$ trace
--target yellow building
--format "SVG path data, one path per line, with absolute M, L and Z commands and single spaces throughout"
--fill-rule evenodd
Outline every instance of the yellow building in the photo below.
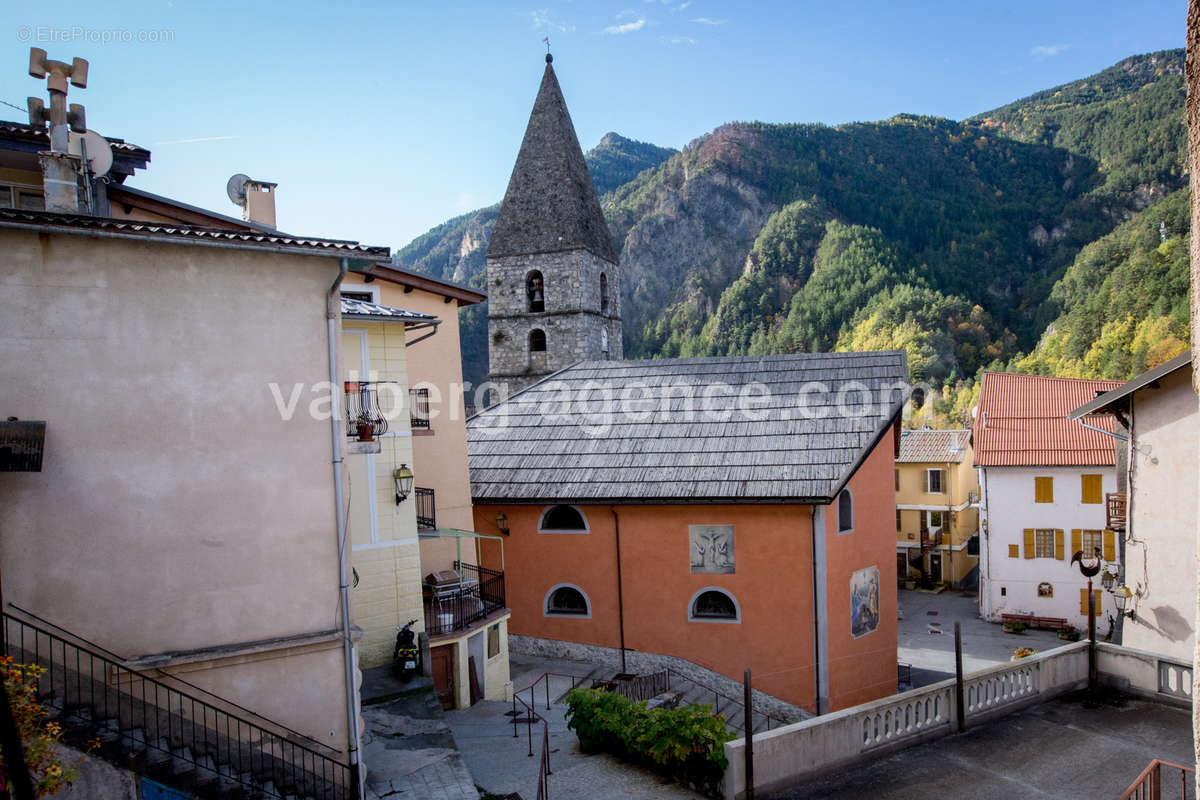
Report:
M 499 531 L 475 532 L 469 486 L 464 405 L 474 399 L 462 382 L 457 308 L 484 301 L 483 293 L 379 263 L 367 274 L 350 274 L 342 287 L 345 378 L 348 382 L 369 381 L 368 396 L 376 396 L 389 427 L 366 458 L 350 464 L 352 561 L 360 579 L 354 593 L 355 622 L 363 631 L 359 662 L 366 668 L 390 663 L 396 628 L 415 618 L 414 630 L 425 635 L 429 645 L 427 666 L 444 707 L 466 708 L 479 699 L 510 699 L 507 629 L 508 617 L 503 573 L 480 569 L 477 546 L 482 539 L 501 539 Z M 412 486 L 402 501 L 396 502 L 396 470 L 411 470 Z M 349 406 L 359 401 L 350 393 Z
M 977 550 L 970 541 L 977 533 L 979 482 L 973 466 L 970 430 L 924 430 L 904 431 L 895 470 L 897 550 L 897 569 L 900 580 L 914 579 L 927 585 L 946 584 L 957 587 L 974 583 L 978 561 Z

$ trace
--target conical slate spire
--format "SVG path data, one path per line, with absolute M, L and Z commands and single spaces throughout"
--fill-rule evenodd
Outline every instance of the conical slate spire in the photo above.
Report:
M 549 57 L 541 84 L 487 251 L 488 258 L 584 249 L 613 264 L 619 263 L 591 178 Z

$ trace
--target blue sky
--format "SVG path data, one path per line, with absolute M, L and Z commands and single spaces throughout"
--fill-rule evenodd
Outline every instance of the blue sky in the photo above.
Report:
M 1184 46 L 1186 0 L 943 2 L 728 2 L 724 0 L 649 0 L 440 2 L 254 3 L 122 0 L 121 4 L 61 1 L 6 9 L 0 33 L 9 43 L 0 76 L 0 100 L 24 107 L 24 97 L 45 93 L 26 73 L 28 45 L 46 48 L 51 58 L 85 57 L 92 63 L 88 89 L 71 91 L 70 101 L 86 105 L 89 127 L 151 148 L 153 163 L 130 184 L 229 214 L 241 213 L 224 195 L 225 180 L 236 171 L 279 183 L 278 218 L 283 230 L 398 247 L 449 217 L 501 199 L 544 66 L 542 36 L 550 36 L 557 73 L 585 151 L 609 131 L 676 149 L 726 121 L 838 122 L 881 119 L 903 111 L 961 119 L 1052 86 L 1092 74 L 1130 55 Z M 24 119 L 24 114 L 5 105 L 0 118 Z

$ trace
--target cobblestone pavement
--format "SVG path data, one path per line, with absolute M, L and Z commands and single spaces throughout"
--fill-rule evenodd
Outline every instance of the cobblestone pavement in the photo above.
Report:
M 431 690 L 424 690 L 363 709 L 363 756 L 367 769 L 366 787 L 368 800 L 478 800 L 479 793 L 460 753 L 439 703 Z

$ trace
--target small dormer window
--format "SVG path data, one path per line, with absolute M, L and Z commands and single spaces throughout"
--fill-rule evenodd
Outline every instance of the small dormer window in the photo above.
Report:
M 601 273 L 600 278 L 600 304 L 601 312 L 605 314 L 608 310 L 609 304 L 609 294 L 607 277 L 605 273 Z
M 526 281 L 526 291 L 528 302 L 528 311 L 537 313 L 545 311 L 544 285 L 542 273 L 536 270 L 528 273 Z
M 546 335 L 544 331 L 540 329 L 533 329 L 529 335 L 529 349 L 531 353 L 541 352 L 545 352 L 547 348 Z

